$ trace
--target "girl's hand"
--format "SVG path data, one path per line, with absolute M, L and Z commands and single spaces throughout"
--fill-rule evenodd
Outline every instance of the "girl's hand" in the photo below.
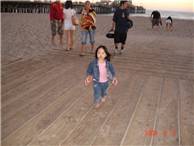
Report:
M 92 76 L 88 76 L 85 80 L 85 86 L 87 86 L 92 82 L 93 78 Z
M 115 87 L 118 83 L 118 80 L 115 78 L 113 78 L 112 83 Z

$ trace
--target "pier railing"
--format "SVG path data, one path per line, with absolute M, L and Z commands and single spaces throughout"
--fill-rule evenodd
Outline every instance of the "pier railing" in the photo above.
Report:
M 50 9 L 50 3 L 48 2 L 39 2 L 21 1 L 1 1 L 1 12 L 4 13 L 49 13 Z M 95 10 L 97 14 L 107 14 L 115 12 L 113 6 L 109 5 L 101 4 L 97 3 L 92 5 Z M 145 13 L 145 9 L 143 7 L 131 6 L 129 9 L 130 13 Z M 79 13 L 80 13 L 82 9 L 84 4 L 82 3 L 74 3 L 74 8 L 78 14 Z

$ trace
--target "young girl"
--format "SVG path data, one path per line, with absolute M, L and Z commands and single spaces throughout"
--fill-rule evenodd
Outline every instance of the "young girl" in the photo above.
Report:
M 109 84 L 108 82 L 111 81 L 113 85 L 117 85 L 118 82 L 115 76 L 115 73 L 113 65 L 110 62 L 110 54 L 105 46 L 99 46 L 96 50 L 95 54 L 95 58 L 89 65 L 87 71 L 87 76 L 85 80 L 85 84 L 86 86 L 92 82 L 93 81 L 94 96 L 95 108 L 99 108 L 101 103 L 101 102 L 105 102 L 107 94 L 107 91 Z

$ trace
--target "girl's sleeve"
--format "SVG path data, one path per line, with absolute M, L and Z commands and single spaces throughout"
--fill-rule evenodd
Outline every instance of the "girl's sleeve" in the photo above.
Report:
M 93 63 L 92 62 L 88 65 L 87 72 L 87 76 L 90 75 L 94 74 L 93 73 L 92 65 Z
M 113 77 L 115 77 L 116 73 L 115 75 L 115 70 L 112 64 L 110 62 L 110 70 L 112 74 Z

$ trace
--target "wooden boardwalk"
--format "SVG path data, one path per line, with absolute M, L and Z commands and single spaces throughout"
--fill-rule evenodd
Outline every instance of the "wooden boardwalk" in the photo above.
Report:
M 75 51 L 71 54 L 64 53 L 62 50 L 54 50 L 46 54 L 39 57 L 23 61 L 19 60 L 3 66 L 2 90 L 7 92 L 2 93 L 2 130 L 3 146 L 19 146 L 23 145 L 34 146 L 90 146 L 94 145 L 103 146 L 114 146 L 123 145 L 127 146 L 138 145 L 164 145 L 173 146 L 188 145 L 192 146 L 194 142 L 193 134 L 194 130 L 193 124 L 194 118 L 194 97 L 193 89 L 194 91 L 193 69 L 181 64 L 172 61 L 173 64 L 167 64 L 164 74 L 160 68 L 165 65 L 150 57 L 154 54 L 145 54 L 138 59 L 133 57 L 125 58 L 125 55 L 114 57 L 113 62 L 117 68 L 119 83 L 117 87 L 110 87 L 110 99 L 98 110 L 94 109 L 92 105 L 92 92 L 91 87 L 85 88 L 83 84 L 85 71 L 87 64 L 91 59 L 91 54 L 81 59 Z M 168 56 L 170 60 L 176 59 L 180 56 Z M 188 60 L 188 56 L 182 59 Z M 175 68 L 171 71 L 171 65 Z
M 93 55 L 89 54 L 81 59 L 78 55 L 78 49 L 68 53 L 61 49 L 49 49 L 47 53 L 26 59 L 16 58 L 15 60 L 2 62 L 2 103 L 1 107 L 2 115 L 2 146 L 194 146 L 194 62 L 193 58 L 192 49 L 187 48 L 186 53 L 181 54 L 179 50 L 174 50 L 172 46 L 168 49 L 150 48 L 149 43 L 144 45 L 139 42 L 143 48 L 139 49 L 129 47 L 124 54 L 116 56 L 111 60 L 115 66 L 119 83 L 117 87 L 110 87 L 108 100 L 97 110 L 93 108 L 92 87 L 84 87 L 84 81 L 86 68 Z M 129 41 L 131 46 L 136 45 Z M 142 36 L 133 36 L 137 38 Z M 162 39 L 159 37 L 154 39 Z

